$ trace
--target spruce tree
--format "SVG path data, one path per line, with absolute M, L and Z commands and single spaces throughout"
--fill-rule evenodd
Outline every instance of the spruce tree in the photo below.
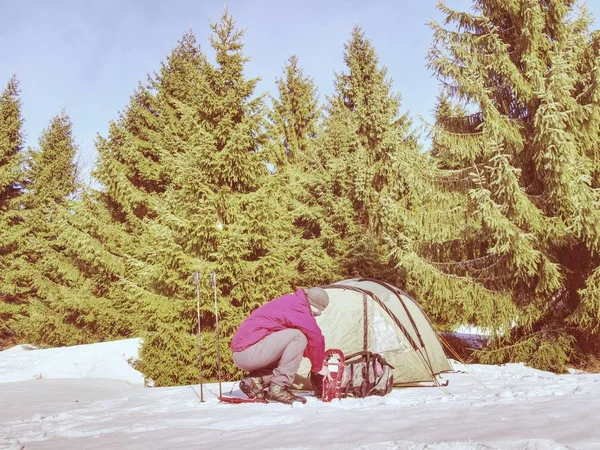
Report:
M 242 73 L 247 59 L 242 52 L 243 31 L 236 28 L 232 17 L 225 11 L 220 21 L 212 25 L 211 44 L 215 52 L 216 64 L 207 64 L 188 88 L 194 95 L 194 103 L 180 105 L 181 120 L 177 125 L 182 152 L 174 158 L 175 175 L 171 188 L 167 190 L 160 214 L 152 222 L 152 231 L 160 245 L 155 250 L 154 263 L 147 269 L 153 273 L 171 273 L 169 289 L 162 292 L 171 305 L 178 305 L 179 314 L 169 314 L 147 335 L 142 355 L 152 378 L 163 385 L 195 380 L 196 372 L 188 369 L 197 359 L 195 301 L 190 275 L 195 269 L 201 273 L 203 327 L 207 327 L 203 339 L 205 343 L 204 364 L 208 374 L 216 375 L 216 353 L 213 298 L 209 275 L 213 271 L 217 272 L 221 343 L 224 371 L 230 375 L 236 372 L 230 357 L 229 343 L 237 326 L 250 312 L 268 300 L 289 291 L 294 272 L 290 263 L 293 259 L 291 218 L 285 207 L 285 195 L 275 177 L 269 172 L 264 147 L 267 141 L 266 128 L 266 114 L 262 97 L 252 98 L 257 79 L 246 79 Z M 157 357 L 169 353 L 169 373 L 164 372 L 164 363 L 156 364 Z M 164 338 L 166 332 L 178 345 L 178 349 Z
M 174 171 L 170 165 L 173 157 L 182 151 L 176 133 L 168 133 L 181 119 L 180 105 L 194 101 L 189 86 L 193 84 L 204 63 L 204 59 L 196 42 L 195 36 L 190 31 L 183 36 L 161 67 L 158 73 L 148 77 L 148 82 L 139 86 L 131 97 L 128 106 L 120 115 L 118 120 L 111 122 L 107 138 L 98 137 L 96 144 L 99 154 L 98 162 L 93 174 L 102 187 L 96 194 L 104 205 L 108 207 L 116 221 L 120 223 L 127 232 L 133 234 L 144 233 L 144 219 L 154 217 L 152 197 L 160 197 L 171 183 Z
M 396 235 L 395 259 L 409 276 L 409 283 L 437 319 L 451 326 L 462 323 L 478 325 L 492 331 L 491 346 L 479 355 L 485 362 L 523 361 L 542 369 L 563 370 L 573 351 L 585 349 L 598 337 L 597 279 L 600 214 L 594 171 L 598 129 L 593 124 L 598 111 L 597 92 L 598 52 L 594 54 L 588 14 L 574 15 L 573 1 L 540 2 L 525 0 L 510 3 L 488 0 L 475 0 L 473 13 L 457 12 L 440 3 L 447 27 L 433 22 L 434 44 L 429 54 L 429 65 L 442 82 L 445 91 L 437 110 L 432 154 L 436 167 L 428 174 L 441 191 L 432 195 L 425 214 Z
M 64 109 L 59 115 L 53 118 L 49 126 L 43 133 L 39 141 L 39 148 L 30 152 L 28 174 L 29 182 L 27 188 L 27 205 L 31 207 L 41 206 L 60 205 L 75 195 L 78 187 L 77 175 L 78 171 L 75 160 L 78 149 L 74 142 L 72 123 Z
M 415 166 L 420 159 L 417 142 L 410 129 L 411 124 L 406 114 L 400 116 L 400 96 L 392 91 L 392 82 L 387 76 L 387 68 L 380 65 L 375 49 L 359 27 L 354 27 L 349 41 L 345 46 L 344 59 L 347 71 L 337 75 L 335 81 L 335 92 L 328 102 L 324 133 L 320 145 L 322 172 L 326 182 L 326 189 L 321 197 L 329 222 L 328 233 L 329 251 L 342 262 L 346 276 L 370 276 L 396 283 L 400 282 L 397 272 L 387 258 L 383 239 L 384 233 L 395 226 L 395 210 L 410 203 L 414 195 L 411 178 Z
M 124 303 L 135 309 L 136 323 L 141 325 L 144 337 L 140 365 L 146 375 L 160 385 L 188 383 L 197 379 L 196 363 L 198 358 L 196 305 L 192 273 L 200 271 L 205 376 L 216 375 L 215 317 L 210 272 L 217 272 L 221 328 L 221 348 L 225 373 L 234 374 L 228 344 L 238 324 L 254 309 L 267 300 L 290 290 L 293 277 L 293 227 L 280 184 L 268 169 L 266 114 L 262 97 L 252 98 L 257 79 L 245 79 L 243 72 L 247 60 L 242 51 L 242 31 L 237 29 L 231 16 L 226 11 L 218 23 L 212 25 L 211 44 L 215 52 L 216 64 L 208 63 L 191 32 L 187 33 L 148 84 L 138 89 L 129 107 L 111 127 L 108 137 L 98 139 L 100 160 L 95 174 L 104 187 L 96 193 L 101 205 L 111 214 L 120 245 L 116 252 L 124 261 L 124 272 L 118 283 L 125 292 Z
M 318 201 L 322 180 L 322 167 L 316 163 L 318 137 L 321 132 L 321 108 L 318 103 L 317 90 L 312 79 L 304 74 L 295 55 L 286 60 L 282 76 L 276 79 L 277 96 L 272 98 L 272 108 L 269 114 L 270 124 L 268 131 L 270 139 L 266 147 L 266 151 L 273 166 L 273 175 L 287 194 L 287 209 L 291 212 L 293 224 L 295 228 L 293 246 L 295 275 L 291 282 L 295 286 L 311 286 L 331 283 L 341 277 L 339 264 L 327 250 L 323 232 L 328 227 L 323 208 Z
M 0 211 L 7 211 L 11 206 L 11 200 L 19 195 L 21 191 L 22 181 L 22 160 L 23 140 L 24 140 L 22 128 L 23 124 L 23 120 L 21 116 L 21 103 L 19 97 L 19 84 L 15 75 L 8 82 L 0 97 Z
M 107 280 L 112 286 L 107 295 L 116 289 L 122 296 L 116 307 L 129 321 L 132 332 L 146 337 L 141 354 L 148 364 L 139 366 L 159 384 L 164 380 L 185 379 L 194 368 L 186 360 L 187 369 L 178 366 L 168 367 L 161 362 L 182 356 L 190 349 L 176 344 L 183 329 L 187 334 L 182 337 L 193 344 L 192 327 L 186 311 L 192 311 L 193 288 L 190 275 L 196 266 L 171 236 L 167 228 L 157 223 L 158 216 L 168 210 L 166 194 L 177 177 L 176 158 L 186 150 L 186 135 L 195 128 L 188 115 L 200 97 L 196 94 L 202 90 L 202 79 L 199 75 L 204 69 L 204 58 L 191 31 L 185 34 L 162 64 L 158 73 L 149 76 L 147 84 L 139 85 L 128 106 L 116 122 L 111 123 L 108 136 L 97 140 L 99 159 L 94 175 L 102 186 L 88 198 L 89 216 L 108 220 L 108 226 L 100 226 L 100 220 L 93 224 L 94 235 L 121 261 L 122 271 Z M 162 346 L 157 340 L 161 335 L 165 340 Z M 157 355 L 159 359 L 154 361 L 151 355 Z M 161 367 L 153 371 L 154 364 Z M 88 227 L 85 221 L 81 226 Z
M 305 154 L 311 148 L 311 141 L 315 139 L 318 129 L 318 122 L 320 114 L 316 89 L 313 80 L 304 76 L 303 71 L 299 66 L 297 56 L 291 56 L 286 62 L 284 69 L 284 76 L 276 79 L 278 97 L 273 98 L 273 106 L 270 116 L 275 132 L 277 142 L 282 145 L 285 156 L 292 163 L 297 162 L 301 154 Z
M 64 111 L 51 121 L 40 137 L 38 148 L 30 150 L 27 155 L 26 188 L 20 198 L 19 219 L 13 226 L 13 230 L 19 235 L 22 245 L 12 253 L 9 268 L 10 277 L 7 281 L 24 305 L 20 315 L 13 325 L 20 341 L 46 346 L 68 345 L 94 342 L 126 334 L 127 320 L 122 319 L 99 287 L 98 281 L 103 278 L 103 269 L 114 264 L 111 257 L 101 244 L 89 236 L 83 236 L 77 225 L 83 219 L 81 204 L 74 199 L 80 187 L 77 177 L 76 152 L 71 121 Z M 99 257 L 105 261 L 93 263 Z
M 23 120 L 21 114 L 21 103 L 19 97 L 18 79 L 14 75 L 8 82 L 0 97 L 0 348 L 6 340 L 11 339 L 14 335 L 12 324 L 14 317 L 22 311 L 22 301 L 16 294 L 14 286 L 9 280 L 14 274 L 10 271 L 10 263 L 13 258 L 12 254 L 22 246 L 19 234 L 15 232 L 14 226 L 18 221 L 17 212 L 19 208 L 18 198 L 22 192 L 24 179 L 23 172 Z

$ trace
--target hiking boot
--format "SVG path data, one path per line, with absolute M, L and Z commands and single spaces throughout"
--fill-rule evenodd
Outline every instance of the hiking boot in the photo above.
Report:
M 244 394 L 246 394 L 251 399 L 255 398 L 264 399 L 264 389 L 262 377 L 255 377 L 247 376 L 242 379 L 240 383 L 240 388 Z
M 278 402 L 286 404 L 291 404 L 295 401 L 300 401 L 305 404 L 306 400 L 302 397 L 300 398 L 296 396 L 286 387 L 271 383 L 270 387 L 266 395 L 267 402 Z

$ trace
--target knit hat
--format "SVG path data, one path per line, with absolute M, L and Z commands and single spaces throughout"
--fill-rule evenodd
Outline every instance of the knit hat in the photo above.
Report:
M 324 309 L 328 306 L 329 302 L 329 298 L 327 292 L 323 289 L 319 287 L 314 287 L 303 289 L 306 295 L 311 306 L 314 308 L 313 313 L 316 316 L 320 315 Z

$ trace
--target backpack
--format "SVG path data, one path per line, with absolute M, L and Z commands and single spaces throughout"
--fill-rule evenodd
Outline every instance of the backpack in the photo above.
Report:
M 392 371 L 394 368 L 379 354 L 367 351 L 362 351 L 345 356 L 344 370 L 342 375 L 341 388 L 341 393 L 342 397 L 349 397 L 360 398 L 372 395 L 383 396 L 391 392 L 393 385 L 393 376 Z M 322 376 L 311 372 L 311 381 L 315 394 L 318 398 L 322 398 L 322 388 L 323 383 Z

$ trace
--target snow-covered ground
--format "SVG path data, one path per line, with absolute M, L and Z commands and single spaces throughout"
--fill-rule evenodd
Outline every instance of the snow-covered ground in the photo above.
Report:
M 22 345 L 0 353 L 0 449 L 145 449 L 374 449 L 448 450 L 521 449 L 600 449 L 600 374 L 557 375 L 531 369 L 519 364 L 492 366 L 454 364 L 457 372 L 443 376 L 450 381 L 446 391 L 432 387 L 397 389 L 384 398 L 347 399 L 326 404 L 309 395 L 306 405 L 258 404 L 233 405 L 218 403 L 218 384 L 204 385 L 205 403 L 199 403 L 199 386 L 164 388 L 144 388 L 142 376 L 128 365 L 127 360 L 136 356 L 138 340 L 123 341 L 56 349 L 34 350 Z M 233 383 L 224 383 L 222 391 L 242 395 Z

